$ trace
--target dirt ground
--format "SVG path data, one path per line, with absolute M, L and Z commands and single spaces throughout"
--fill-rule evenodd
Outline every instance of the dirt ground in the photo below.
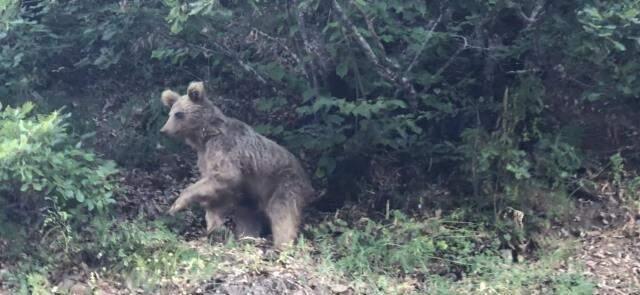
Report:
M 572 259 L 585 265 L 585 275 L 597 283 L 598 294 L 640 294 L 640 212 L 635 212 L 623 209 L 616 202 L 611 199 L 602 203 L 588 201 L 580 202 L 573 229 L 573 233 L 579 236 L 580 245 L 579 249 Z
M 578 249 L 571 258 L 578 265 L 585 265 L 584 274 L 596 282 L 598 294 L 640 294 L 640 213 L 621 205 L 614 193 L 604 183 L 596 199 L 589 200 L 575 198 L 576 209 L 573 220 L 567 224 L 561 224 L 553 228 L 554 233 L 562 237 L 578 239 L 579 244 Z M 338 278 L 321 278 L 307 268 L 315 266 L 293 261 L 278 266 L 269 266 L 259 273 L 245 273 L 241 272 L 219 273 L 201 284 L 184 291 L 191 294 L 348 294 L 352 291 L 347 286 L 346 282 L 340 282 Z M 140 197 L 146 198 L 144 209 L 138 206 L 129 206 L 143 211 L 148 214 L 161 214 L 162 208 L 168 206 L 174 196 L 167 195 L 159 199 L 160 190 L 174 194 L 191 179 L 187 177 L 169 182 L 165 181 L 158 187 L 158 177 L 166 176 L 168 172 L 161 169 L 154 175 L 149 175 L 144 172 L 129 174 L 127 180 L 128 186 L 137 197 L 130 202 L 140 204 Z M 200 238 L 189 242 L 198 249 L 198 243 L 207 243 Z M 191 175 L 187 170 L 183 175 Z
M 596 282 L 598 294 L 640 294 L 640 213 L 620 205 L 610 193 L 604 192 L 595 200 L 576 199 L 576 211 L 572 222 L 552 227 L 553 234 L 570 239 L 578 239 L 579 245 L 570 260 L 584 266 L 584 274 Z M 335 275 L 318 271 L 314 259 L 295 259 L 290 257 L 276 263 L 266 260 L 264 253 L 270 247 L 263 241 L 256 241 L 255 253 L 250 253 L 225 249 L 224 271 L 214 273 L 210 278 L 198 281 L 190 281 L 170 284 L 164 289 L 163 294 L 354 294 L 347 281 Z M 135 170 L 125 172 L 122 177 L 124 196 L 118 200 L 119 216 L 135 216 L 142 213 L 152 219 L 162 215 L 179 192 L 192 178 L 193 172 L 186 166 L 178 166 L 178 170 L 168 171 L 166 167 L 150 172 Z M 86 281 L 93 279 L 94 294 L 143 294 L 143 290 L 129 290 L 125 284 L 106 278 L 90 278 L 89 272 L 78 269 L 58 282 L 59 289 L 70 290 L 72 294 L 87 294 L 90 289 Z M 216 250 L 202 234 L 202 220 L 188 214 L 185 222 L 190 224 L 190 232 L 181 233 L 189 246 L 199 251 L 201 255 L 213 255 Z M 7 271 L 8 265 L 0 261 L 0 272 Z M 0 250 L 7 245 L 7 241 L 0 240 Z M 3 290 L 0 283 L 0 294 L 10 294 L 8 290 Z M 170 177 L 166 175 L 181 175 L 181 177 Z M 253 267 L 233 267 L 240 265 Z M 562 272 L 569 269 L 558 269 Z

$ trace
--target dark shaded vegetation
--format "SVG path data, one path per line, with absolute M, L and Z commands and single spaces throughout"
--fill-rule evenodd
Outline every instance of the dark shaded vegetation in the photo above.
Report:
M 310 241 L 318 254 L 290 254 L 302 261 L 318 259 L 333 274 L 348 273 L 356 292 L 392 292 L 457 290 L 466 293 L 485 289 L 484 282 L 498 281 L 493 291 L 531 290 L 580 293 L 592 286 L 576 272 L 553 276 L 555 258 L 568 256 L 535 236 L 575 219 L 575 199 L 602 201 L 601 191 L 610 191 L 616 210 L 638 210 L 638 121 L 640 5 L 635 1 L 568 1 L 476 0 L 472 1 L 292 0 L 285 1 L 219 0 L 80 1 L 0 0 L 0 240 L 0 266 L 25 275 L 0 275 L 0 287 L 46 289 L 70 267 L 108 268 L 116 273 L 135 273 L 142 280 L 147 273 L 159 271 L 153 282 L 129 283 L 153 291 L 165 277 L 186 276 L 184 264 L 205 263 L 175 232 L 190 232 L 184 225 L 149 207 L 167 205 L 171 189 L 182 189 L 192 174 L 193 154 L 186 147 L 157 133 L 167 116 L 158 98 L 165 88 L 183 89 L 190 81 L 204 81 L 218 106 L 227 114 L 244 121 L 293 152 L 304 164 L 321 196 L 313 206 L 300 250 Z M 506 271 L 497 264 L 499 249 L 509 249 L 513 260 L 533 259 L 535 271 L 519 265 Z M 151 178 L 138 186 L 158 194 L 117 189 L 139 173 Z M 205 262 L 224 269 L 223 258 L 217 255 Z M 341 211 L 353 211 L 352 218 L 332 218 Z M 198 268 L 198 275 L 205 279 L 211 269 Z M 612 184 L 600 191 L 600 180 Z

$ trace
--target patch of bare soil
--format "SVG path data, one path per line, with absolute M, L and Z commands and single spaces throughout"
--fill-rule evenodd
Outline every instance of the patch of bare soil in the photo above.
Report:
M 640 294 L 640 240 L 637 238 L 629 238 L 619 230 L 611 231 L 594 231 L 586 234 L 581 250 L 576 258 L 584 262 L 587 266 L 586 275 L 592 278 L 597 282 L 597 286 L 600 294 Z
M 277 294 L 349 294 L 350 288 L 338 278 L 330 274 L 319 274 L 313 259 L 302 259 L 298 257 L 282 255 L 276 260 L 264 259 L 270 255 L 265 255 L 266 248 L 259 247 L 251 256 L 246 252 L 236 251 L 232 249 L 225 252 L 225 260 L 220 267 L 221 271 L 214 273 L 209 279 L 189 288 L 185 291 L 190 294 Z M 193 246 L 200 250 L 208 248 L 200 246 L 198 241 L 192 241 Z
M 186 210 L 179 218 L 184 227 L 180 234 L 186 239 L 185 243 L 204 257 L 218 257 L 216 271 L 203 281 L 195 281 L 187 279 L 166 284 L 159 293 L 166 294 L 348 294 L 352 293 L 347 283 L 332 274 L 318 274 L 315 259 L 307 258 L 303 259 L 285 254 L 276 258 L 271 251 L 271 245 L 263 239 L 250 239 L 246 242 L 255 245 L 251 253 L 241 246 L 237 249 L 224 248 L 220 245 L 216 245 L 215 241 L 222 241 L 225 237 L 213 235 L 213 241 L 205 236 L 202 217 L 196 210 Z M 123 215 L 130 219 L 143 214 L 146 218 L 153 219 L 166 215 L 166 210 L 184 188 L 198 179 L 194 163 L 188 163 L 190 159 L 185 159 L 174 156 L 173 161 L 167 161 L 154 171 L 134 170 L 123 171 L 120 181 L 123 190 L 117 206 Z M 136 291 L 128 288 L 121 283 L 102 280 L 95 289 L 104 294 L 129 294 Z
M 164 214 L 171 204 L 183 189 L 191 183 L 196 181 L 196 174 L 194 166 L 178 156 L 173 156 L 163 162 L 157 169 L 150 171 L 139 169 L 123 170 L 120 180 L 120 184 L 122 191 L 118 199 L 118 203 L 117 208 L 121 209 L 127 216 L 142 214 L 148 217 L 157 217 Z
M 576 204 L 577 209 L 571 222 L 559 226 L 557 232 L 563 237 L 578 236 L 580 244 L 578 250 L 571 259 L 581 265 L 585 265 L 584 274 L 597 284 L 598 294 L 640 294 L 640 212 L 631 212 L 604 189 L 594 195 L 599 197 L 589 200 L 579 199 Z M 225 249 L 224 270 L 213 274 L 207 280 L 184 285 L 174 285 L 171 292 L 193 294 L 349 294 L 351 290 L 337 278 L 322 277 L 317 274 L 317 266 L 310 261 L 305 262 L 292 260 L 273 263 L 265 260 L 264 253 L 269 247 L 256 247 L 256 257 L 246 257 L 247 253 L 228 253 L 230 249 Z M 196 172 L 187 168 L 194 165 L 184 164 L 186 159 L 176 159 L 177 164 L 165 165 L 154 171 L 133 170 L 125 172 L 122 182 L 126 191 L 119 207 L 129 211 L 127 215 L 134 216 L 140 213 L 150 217 L 163 215 L 166 209 L 183 188 L 195 179 Z M 190 232 L 182 233 L 192 246 L 200 251 L 211 251 L 203 237 L 201 219 L 192 212 L 182 217 Z M 253 265 L 253 267 L 236 267 L 241 266 Z M 206 256 L 212 253 L 201 253 Z
M 158 168 L 150 171 L 139 169 L 123 170 L 120 179 L 121 192 L 117 199 L 118 203 L 115 207 L 120 218 L 134 219 L 143 215 L 145 219 L 152 220 L 168 216 L 167 210 L 179 195 L 181 191 L 189 185 L 197 181 L 198 176 L 194 159 L 185 159 L 177 155 L 170 155 L 161 160 Z M 181 228 L 179 234 L 188 240 L 195 239 L 204 235 L 205 226 L 202 214 L 196 210 L 185 210 L 180 217 Z
M 592 279 L 597 285 L 598 294 L 640 294 L 640 212 L 634 212 L 609 198 L 609 200 L 597 202 L 580 200 L 571 232 L 579 236 L 580 244 L 578 251 L 572 259 L 577 262 L 585 265 L 584 275 Z
M 254 252 L 248 252 L 244 249 L 231 249 L 212 246 L 204 238 L 187 242 L 190 247 L 197 250 L 201 255 L 222 258 L 217 263 L 216 271 L 208 274 L 206 279 L 202 280 L 188 277 L 175 277 L 171 281 L 159 282 L 163 286 L 154 292 L 158 294 L 226 294 L 231 295 L 260 294 L 353 294 L 353 291 L 346 282 L 332 274 L 322 274 L 314 271 L 317 267 L 311 260 L 285 255 L 281 256 L 275 261 L 265 258 L 265 247 L 256 247 Z M 148 294 L 145 290 L 127 287 L 125 282 L 115 281 L 107 279 L 94 278 L 90 288 L 88 282 L 92 278 L 84 277 L 77 280 L 70 279 L 65 290 L 78 289 L 82 287 L 87 290 L 92 289 L 95 294 Z

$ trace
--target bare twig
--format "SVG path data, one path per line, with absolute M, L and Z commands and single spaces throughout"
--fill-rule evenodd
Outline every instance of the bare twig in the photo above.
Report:
M 539 18 L 538 18 L 541 14 L 546 1 L 544 0 L 538 0 L 530 15 L 528 17 L 523 11 L 522 7 L 520 7 L 518 12 L 520 17 L 526 24 L 526 29 L 530 28 L 531 26 L 537 22 Z
M 347 29 L 355 38 L 367 58 L 375 67 L 377 73 L 382 77 L 388 81 L 399 86 L 404 91 L 408 94 L 408 102 L 412 108 L 417 108 L 416 90 L 410 82 L 409 79 L 393 71 L 387 66 L 383 65 L 380 58 L 376 54 L 367 40 L 360 33 L 337 0 L 333 0 L 333 7 L 336 12 Z
M 267 85 L 269 84 L 265 78 L 255 69 L 235 53 L 231 50 L 224 46 L 215 42 L 211 42 L 215 49 L 208 48 L 201 45 L 194 45 L 188 42 L 184 42 L 183 46 L 200 49 L 205 53 L 213 54 L 218 53 L 222 53 L 223 55 L 233 59 L 237 63 L 239 64 L 242 69 L 250 73 L 261 83 Z M 205 33 L 208 30 L 204 30 L 203 35 L 209 39 L 214 39 Z M 276 90 L 273 86 L 271 90 Z M 170 37 L 165 36 L 166 39 Z
M 400 70 L 400 66 L 387 57 L 386 52 L 382 43 L 375 29 L 373 22 L 367 15 L 363 9 L 351 0 L 350 0 L 350 4 L 358 10 L 362 16 L 364 20 L 367 25 L 368 30 L 372 37 L 373 43 L 376 47 L 380 53 L 381 59 L 387 66 L 392 68 L 396 70 Z
M 311 80 L 314 91 L 317 93 L 319 88 L 317 76 L 317 68 L 314 62 L 315 58 L 313 58 L 313 51 L 310 44 L 309 40 L 309 36 L 307 31 L 304 16 L 304 12 L 300 8 L 297 1 L 293 1 L 294 6 L 296 10 L 296 18 L 298 25 L 300 35 L 303 41 L 303 46 L 306 53 L 310 58 L 310 62 L 304 64 L 306 71 L 308 66 L 307 75 Z
M 358 43 L 363 50 L 367 59 L 375 65 L 381 71 L 380 74 L 389 80 L 394 81 L 395 79 L 395 74 L 382 66 L 378 57 L 373 50 L 370 45 L 363 36 L 359 33 L 357 28 L 349 18 L 344 10 L 337 0 L 333 0 L 333 5 L 340 18 L 347 27 L 348 31 L 352 33 L 356 39 Z
M 357 84 L 356 91 L 356 96 L 359 97 L 361 93 L 366 93 L 365 88 L 363 83 L 362 82 L 362 76 L 360 72 L 359 66 L 356 64 L 354 64 L 353 68 L 355 79 Z M 349 55 L 352 60 L 355 60 L 354 50 L 353 50 L 351 42 L 347 42 L 347 45 L 349 49 Z
M 301 61 L 297 53 L 290 49 L 288 45 L 287 44 L 285 39 L 272 36 L 259 29 L 254 27 L 251 31 L 249 35 L 252 38 L 257 39 L 257 36 L 261 36 L 267 39 L 276 43 L 289 54 L 290 54 L 293 60 L 295 61 L 296 65 L 301 63 Z
M 440 76 L 451 64 L 454 60 L 462 51 L 466 50 L 469 46 L 467 38 L 466 38 L 462 36 L 456 36 L 460 38 L 464 41 L 464 42 L 462 46 L 449 58 L 441 68 L 437 70 L 434 76 Z
M 267 80 L 256 70 L 252 66 L 245 62 L 239 57 L 227 48 L 221 45 L 216 43 L 212 43 L 216 48 L 220 52 L 229 57 L 233 58 L 241 67 L 241 68 L 255 76 L 257 80 L 263 84 L 268 84 Z M 198 45 L 188 45 L 194 47 L 195 47 L 205 52 L 211 53 L 215 53 L 216 51 L 206 47 Z
M 507 74 L 520 75 L 532 73 L 536 73 L 541 72 L 541 69 L 537 68 L 533 68 L 531 69 L 515 70 L 506 72 Z
M 442 18 L 442 13 L 435 21 L 431 21 L 429 26 L 431 27 L 429 30 L 425 39 L 422 43 L 420 48 L 416 53 L 416 54 L 411 62 L 405 71 L 405 75 L 408 75 L 419 59 L 420 56 L 426 47 L 426 46 L 430 40 L 437 25 L 438 25 Z M 466 40 L 465 38 L 465 42 L 466 44 Z
M 294 49 L 297 54 L 302 59 L 297 63 L 301 67 L 308 82 L 312 83 L 312 79 L 308 71 L 309 71 L 306 64 L 304 60 L 305 51 L 299 47 L 302 47 L 295 38 L 291 38 L 291 43 Z M 293 16 L 292 10 L 295 10 L 296 2 L 294 1 L 286 1 L 286 6 L 285 4 L 287 16 L 288 27 L 293 27 L 293 24 L 297 23 L 297 18 Z

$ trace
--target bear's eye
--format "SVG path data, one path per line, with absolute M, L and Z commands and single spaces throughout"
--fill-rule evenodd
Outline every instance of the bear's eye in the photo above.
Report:
M 183 112 L 177 112 L 173 115 L 178 119 L 183 119 L 185 115 Z

